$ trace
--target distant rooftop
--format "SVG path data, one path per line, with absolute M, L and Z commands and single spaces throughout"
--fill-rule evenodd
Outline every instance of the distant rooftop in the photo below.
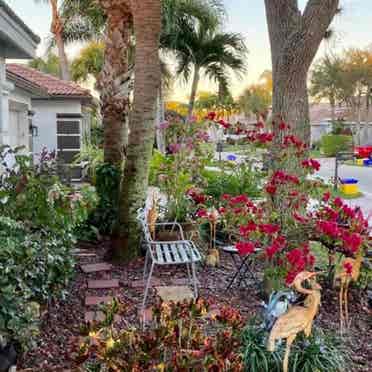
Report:
M 41 72 L 33 68 L 19 64 L 7 64 L 6 69 L 10 79 L 13 78 L 17 79 L 17 78 L 30 83 L 34 86 L 38 87 L 51 97 L 74 98 L 85 98 L 90 99 L 92 98 L 89 90 L 81 88 L 79 85 L 69 81 L 62 80 L 52 75 Z

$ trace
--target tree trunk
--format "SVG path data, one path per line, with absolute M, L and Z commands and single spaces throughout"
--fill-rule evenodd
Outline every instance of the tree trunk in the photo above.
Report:
M 165 120 L 165 108 L 164 99 L 163 84 L 161 83 L 158 94 L 157 111 L 157 117 L 156 138 L 157 148 L 160 153 L 165 154 L 166 150 L 165 138 L 165 134 L 164 130 L 159 127 Z
M 51 31 L 55 38 L 56 43 L 58 52 L 60 69 L 61 73 L 61 77 L 63 80 L 70 81 L 71 79 L 68 61 L 65 50 L 65 46 L 62 34 L 63 34 L 63 23 L 59 15 L 58 8 L 57 0 L 50 0 L 50 4 L 52 9 L 52 20 Z
M 332 126 L 336 121 L 336 105 L 334 97 L 330 97 L 329 102 L 330 102 L 331 110 L 331 116 Z
M 129 50 L 133 22 L 130 8 L 126 1 L 120 0 L 99 0 L 100 3 L 107 17 L 107 22 L 105 40 L 105 56 L 103 68 L 98 80 L 97 87 L 100 93 L 102 118 L 104 130 L 104 161 L 115 166 L 121 166 L 124 155 L 124 144 L 126 141 L 124 137 L 127 132 L 128 115 L 130 106 L 128 89 L 123 89 L 123 84 L 126 84 L 130 78 L 130 71 L 128 71 Z
M 159 41 L 161 29 L 161 0 L 143 0 L 138 3 L 133 1 L 132 6 L 134 21 L 134 30 L 136 42 L 134 94 L 133 110 L 130 121 L 130 128 L 128 148 L 121 188 L 119 212 L 118 236 L 114 245 L 114 256 L 121 260 L 127 260 L 137 256 L 139 251 L 139 227 L 136 219 L 138 209 L 144 206 L 147 192 L 149 168 L 154 140 L 155 112 L 158 90 L 160 86 L 161 76 L 159 53 Z
M 309 109 L 307 86 L 307 77 L 310 66 L 325 35 L 338 9 L 339 0 L 308 0 L 305 10 L 301 14 L 297 0 L 265 0 L 266 13 L 271 46 L 273 73 L 273 116 L 274 122 L 282 119 L 291 125 L 295 134 L 299 134 L 306 144 L 310 144 L 310 132 Z
M 190 120 L 192 116 L 195 103 L 198 86 L 200 79 L 200 68 L 197 66 L 195 66 L 194 75 L 192 84 L 190 100 L 189 102 L 188 119 Z

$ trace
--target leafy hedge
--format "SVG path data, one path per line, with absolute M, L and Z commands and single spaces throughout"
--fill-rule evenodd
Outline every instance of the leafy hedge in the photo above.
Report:
M 76 191 L 61 184 L 55 172 L 54 155 L 44 152 L 38 164 L 34 165 L 29 157 L 21 154 L 9 148 L 0 148 L 0 199 L 0 335 L 8 341 L 21 343 L 23 347 L 29 346 L 38 330 L 39 307 L 54 297 L 64 295 L 67 284 L 73 273 L 74 262 L 71 250 L 75 243 L 74 230 L 86 220 L 90 211 L 96 205 L 97 200 L 94 188 L 88 186 Z
M 321 146 L 322 150 L 325 155 L 326 156 L 330 157 L 337 156 L 335 155 L 339 152 L 343 152 L 350 151 L 352 150 L 352 137 L 348 135 L 339 135 L 329 134 L 331 135 L 326 135 L 322 137 L 321 142 Z

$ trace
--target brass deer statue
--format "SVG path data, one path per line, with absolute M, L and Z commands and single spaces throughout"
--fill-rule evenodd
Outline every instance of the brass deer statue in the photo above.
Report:
M 270 333 L 268 341 L 267 348 L 271 352 L 275 351 L 275 342 L 279 339 L 286 339 L 286 349 L 283 361 L 283 371 L 288 372 L 288 366 L 290 350 L 292 344 L 299 333 L 303 331 L 307 338 L 310 336 L 312 329 L 313 321 L 319 309 L 321 297 L 321 288 L 314 278 L 318 273 L 304 271 L 299 273 L 295 278 L 292 285 L 298 292 L 307 295 L 304 306 L 293 306 L 285 313 L 278 317 Z M 302 286 L 302 283 L 307 280 L 310 281 L 310 285 L 311 289 L 307 289 Z
M 339 299 L 340 319 L 340 327 L 342 332 L 346 324 L 346 329 L 350 324 L 349 318 L 348 303 L 348 289 L 351 282 L 357 282 L 359 278 L 360 274 L 360 270 L 363 259 L 364 253 L 362 245 L 354 258 L 349 257 L 342 259 L 339 270 L 335 273 L 335 281 L 340 281 Z

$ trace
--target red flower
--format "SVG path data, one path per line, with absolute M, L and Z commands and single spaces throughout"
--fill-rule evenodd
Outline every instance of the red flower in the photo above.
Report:
M 276 186 L 272 184 L 267 184 L 269 185 L 266 185 L 265 189 L 268 194 L 274 195 L 276 193 L 277 189 L 277 187 Z
M 322 199 L 324 202 L 328 202 L 330 200 L 331 194 L 329 191 L 327 193 L 326 191 L 323 195 Z
M 249 242 L 239 242 L 235 245 L 240 255 L 245 255 L 253 253 L 255 251 L 255 247 L 253 243 Z
M 346 274 L 351 276 L 352 275 L 353 267 L 352 263 L 348 262 L 344 263 L 343 267 L 344 267 Z
M 256 123 L 255 126 L 257 129 L 263 129 L 264 127 L 264 123 L 260 121 Z
M 245 195 L 241 195 L 234 197 L 230 199 L 230 203 L 231 205 L 244 204 L 249 202 L 249 200 L 247 196 Z
M 356 233 L 351 233 L 345 230 L 342 234 L 342 239 L 344 243 L 346 249 L 353 253 L 357 252 L 360 248 L 363 242 L 363 240 L 360 234 Z
M 319 171 L 320 167 L 320 163 L 317 161 L 313 159 L 306 159 L 308 160 L 303 160 L 302 163 L 301 163 L 304 168 L 307 168 L 312 169 L 316 171 Z
M 324 234 L 329 236 L 332 238 L 336 238 L 339 236 L 340 232 L 337 223 L 332 221 L 318 221 L 317 224 L 317 228 L 319 232 L 324 233 Z
M 245 225 L 240 226 L 239 231 L 242 236 L 247 237 L 252 232 L 256 231 L 257 227 L 257 226 L 252 220 Z
M 200 218 L 204 218 L 208 217 L 208 212 L 204 209 L 199 209 L 196 214 L 197 217 Z
M 341 207 L 343 206 L 343 202 L 341 198 L 340 197 L 336 197 L 334 200 L 334 204 L 335 206 L 340 208 Z
M 286 282 L 287 285 L 291 285 L 296 277 L 298 273 L 298 271 L 291 271 L 287 273 L 285 282 Z
M 221 214 L 225 214 L 226 212 L 226 208 L 222 207 L 221 206 L 218 210 L 219 213 Z
M 259 230 L 260 232 L 265 234 L 272 235 L 278 232 L 280 229 L 278 225 L 268 224 L 260 224 L 259 226 Z
M 216 112 L 209 112 L 206 118 L 206 119 L 211 120 L 213 121 L 216 117 Z
M 265 251 L 266 256 L 270 259 L 280 250 L 280 247 L 278 245 L 274 244 L 271 244 L 273 245 L 268 246 Z
M 231 198 L 232 197 L 228 194 L 223 194 L 221 198 L 223 200 L 230 200 Z
M 302 224 L 306 224 L 308 221 L 308 219 L 303 216 L 302 216 L 296 212 L 294 212 L 293 215 L 294 219 L 298 222 Z
M 278 130 L 286 130 L 288 128 L 286 123 L 283 121 L 282 120 L 279 124 L 278 128 L 280 129 Z

